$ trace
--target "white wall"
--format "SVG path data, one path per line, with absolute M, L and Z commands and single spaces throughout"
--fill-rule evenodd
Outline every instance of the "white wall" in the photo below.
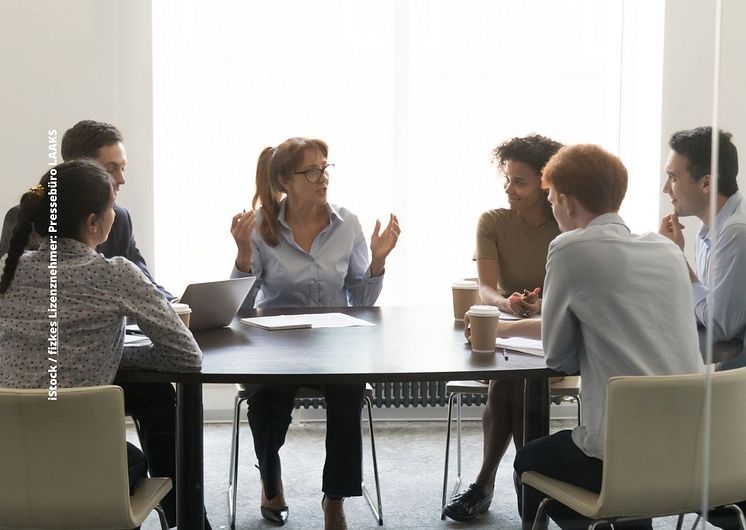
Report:
M 662 113 L 661 120 L 661 167 L 659 173 L 660 189 L 666 181 L 663 168 L 669 150 L 668 140 L 674 131 L 712 124 L 712 102 L 715 20 L 715 2 L 703 2 L 699 0 L 668 0 L 666 4 L 664 44 Z M 746 89 L 746 37 L 742 29 L 746 26 L 746 3 L 741 0 L 723 0 L 719 120 L 719 127 L 732 133 L 741 158 L 741 169 L 738 180 L 740 189 L 746 190 L 746 172 L 743 168 L 746 160 L 746 106 L 742 103 Z M 694 238 L 699 222 L 695 218 L 684 219 L 687 254 L 691 257 Z M 667 195 L 660 195 L 660 215 L 671 213 L 670 201 Z
M 0 216 L 18 202 L 20 195 L 36 182 L 47 169 L 47 129 L 57 129 L 59 141 L 65 130 L 81 119 L 92 119 L 114 123 L 123 132 L 129 160 L 127 185 L 121 190 L 118 202 L 132 211 L 138 244 L 152 270 L 153 242 L 152 62 L 151 45 L 151 0 L 73 0 L 62 2 L 51 0 L 22 1 L 14 0 L 0 3 L 0 69 L 3 81 L 0 85 L 0 113 L 3 125 L 0 129 L 0 179 L 3 187 L 0 196 Z

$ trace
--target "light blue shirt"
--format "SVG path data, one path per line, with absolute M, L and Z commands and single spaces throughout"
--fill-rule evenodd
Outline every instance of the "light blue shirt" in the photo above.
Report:
M 245 273 L 234 267 L 231 278 L 255 275 L 257 281 L 240 309 L 271 307 L 321 307 L 368 306 L 374 305 L 382 289 L 383 275 L 375 277 L 370 276 L 367 244 L 357 217 L 347 209 L 328 204 L 329 223 L 313 241 L 309 252 L 304 251 L 294 240 L 292 232 L 285 219 L 285 203 L 283 199 L 278 216 L 279 224 L 278 245 L 272 248 L 261 237 L 258 227 L 262 220 L 263 211 L 259 210 L 257 217 L 257 226 L 251 237 L 253 248 L 251 272 Z
M 561 234 L 550 243 L 542 306 L 542 338 L 547 364 L 552 369 L 567 373 L 580 372 L 582 378 L 584 423 L 572 432 L 573 441 L 588 456 L 603 459 L 606 385 L 610 377 L 626 375 L 661 375 L 702 372 L 703 364 L 699 351 L 688 270 L 681 250 L 668 239 L 656 233 L 633 235 L 618 214 L 604 214 L 596 218 L 584 228 Z
M 696 319 L 702 326 L 706 325 L 711 311 L 713 320 L 713 338 L 715 342 L 734 340 L 743 340 L 746 333 L 746 302 L 744 302 L 746 290 L 746 208 L 741 194 L 737 192 L 728 199 L 715 217 L 715 226 L 713 231 L 706 225 L 701 225 L 695 244 L 695 258 L 696 272 L 700 281 L 692 285 Z M 740 355 L 724 363 L 723 367 L 732 368 L 746 365 L 746 347 Z

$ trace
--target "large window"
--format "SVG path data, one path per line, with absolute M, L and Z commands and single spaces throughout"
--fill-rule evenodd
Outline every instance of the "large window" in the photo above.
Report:
M 641 68 L 629 59 L 655 61 L 661 50 L 638 52 L 630 45 L 631 25 L 641 18 L 649 25 L 662 21 L 662 8 L 640 7 L 637 2 L 477 0 L 468 2 L 412 0 L 357 2 L 338 0 L 269 2 L 237 0 L 213 4 L 174 0 L 154 3 L 154 65 L 156 261 L 160 280 L 178 291 L 189 282 L 227 277 L 236 252 L 228 229 L 232 215 L 250 207 L 258 152 L 291 136 L 320 137 L 330 144 L 329 160 L 338 166 L 330 188 L 330 200 L 356 211 L 368 236 L 377 217 L 384 221 L 392 211 L 398 214 L 404 231 L 398 247 L 389 259 L 381 305 L 437 305 L 450 303 L 450 281 L 473 275 L 474 231 L 480 212 L 507 205 L 496 170 L 490 163 L 490 149 L 509 137 L 537 132 L 567 143 L 594 142 L 622 155 L 631 172 L 628 221 L 636 231 L 657 228 L 659 135 L 654 125 L 646 159 L 638 148 L 634 116 L 653 111 L 642 104 L 639 86 L 656 87 L 656 78 L 636 80 Z

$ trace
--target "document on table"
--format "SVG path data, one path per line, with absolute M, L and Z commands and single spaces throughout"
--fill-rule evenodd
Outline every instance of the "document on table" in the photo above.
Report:
M 141 332 L 138 326 L 136 324 L 132 325 L 127 325 L 125 334 L 124 343 L 125 346 L 142 346 L 151 344 L 150 339 Z
M 511 313 L 500 311 L 499 319 L 503 321 L 507 321 L 520 320 L 521 318 Z
M 241 322 L 264 329 L 271 330 L 304 329 L 313 328 L 336 327 L 373 326 L 376 325 L 364 320 L 341 313 L 321 313 L 318 314 L 280 315 L 274 316 L 242 318 Z
M 517 351 L 533 355 L 543 356 L 543 346 L 540 340 L 529 339 L 518 337 L 514 337 L 510 338 L 496 338 L 496 345 L 498 349 L 503 348 Z

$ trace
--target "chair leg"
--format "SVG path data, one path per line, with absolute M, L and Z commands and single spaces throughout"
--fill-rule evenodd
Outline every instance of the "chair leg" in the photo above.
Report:
M 544 497 L 541 501 L 536 512 L 532 527 L 532 530 L 545 530 L 548 526 L 548 519 L 544 517 L 544 513 L 546 506 L 552 499 L 551 497 Z
M 375 506 L 371 497 L 364 483 L 362 485 L 363 493 L 373 514 L 377 521 L 379 526 L 383 525 L 381 493 L 375 446 L 372 412 L 372 404 L 370 398 L 366 396 L 364 398 L 366 404 L 368 416 L 368 421 L 370 434 L 372 461 L 373 465 L 377 502 Z
M 746 519 L 744 516 L 743 512 L 740 507 L 734 504 L 725 506 L 725 507 L 732 510 L 736 512 L 741 530 L 746 530 Z
M 237 395 L 234 401 L 233 426 L 232 428 L 231 449 L 229 467 L 228 494 L 229 512 L 229 526 L 231 530 L 235 529 L 238 468 L 239 434 L 240 434 L 239 427 L 241 403 L 247 399 L 242 398 Z
M 462 432 L 462 394 L 458 393 L 456 401 L 457 413 L 457 483 L 456 488 L 458 488 L 461 482 L 462 462 L 462 456 L 461 452 L 462 446 L 462 442 L 461 438 Z
M 701 514 L 697 514 L 695 520 L 695 521 L 692 527 L 692 530 L 695 530 L 701 518 Z
M 169 530 L 169 526 L 163 509 L 160 505 L 156 505 L 154 508 L 157 513 L 158 513 L 161 530 Z
M 445 454 L 445 463 L 442 495 L 441 516 L 441 520 L 445 520 L 445 515 L 443 511 L 445 507 L 447 498 L 448 474 L 449 464 L 450 442 L 453 403 L 456 398 L 456 393 L 450 393 L 448 400 L 447 428 L 447 432 Z
M 677 519 L 677 523 L 676 530 L 681 530 L 683 525 L 684 519 L 685 514 L 679 514 L 678 518 Z

